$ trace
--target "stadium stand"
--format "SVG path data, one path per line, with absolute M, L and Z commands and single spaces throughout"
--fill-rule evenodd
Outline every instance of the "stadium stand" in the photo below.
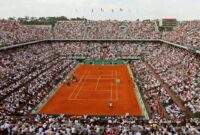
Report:
M 161 43 L 153 42 L 100 42 L 75 42 L 46 42 L 33 44 L 2 50 L 0 52 L 0 134 L 9 134 L 13 135 L 18 134 L 103 134 L 200 134 L 199 128 L 200 122 L 199 116 L 200 112 L 200 59 L 199 55 L 180 48 Z M 134 61 L 130 61 L 131 68 L 134 74 L 135 80 L 139 88 L 149 112 L 150 119 L 126 116 L 116 117 L 83 116 L 49 115 L 32 115 L 31 112 L 54 87 L 71 71 L 80 63 L 76 60 L 69 59 L 72 56 L 83 56 L 87 59 L 92 59 L 115 60 L 130 56 L 143 56 L 141 60 Z M 146 22 L 92 21 L 77 21 L 57 22 L 52 35 L 48 28 L 41 28 L 29 26 L 25 26 L 13 21 L 0 20 L 0 47 L 10 46 L 14 44 L 42 39 L 47 39 L 53 36 L 58 39 L 132 39 L 159 39 L 161 38 L 184 45 L 190 44 L 195 47 L 199 48 L 199 22 L 194 21 L 183 24 L 176 30 L 169 33 L 162 34 L 155 31 L 155 24 L 151 22 Z M 187 116 L 189 112 L 192 116 Z M 170 95 L 174 92 L 174 96 Z
M 49 39 L 51 36 L 50 28 L 48 27 L 39 27 L 22 25 L 15 21 L 0 20 L 0 47 L 7 46 L 19 43 L 21 43 L 38 40 L 43 39 Z
M 141 22 L 137 21 L 133 22 L 127 21 L 113 21 L 109 20 L 105 21 L 92 21 L 88 20 L 80 21 L 58 21 L 55 26 L 52 35 L 49 27 L 39 27 L 22 25 L 15 21 L 0 20 L 0 27 L 1 31 L 0 36 L 0 47 L 12 45 L 14 44 L 43 39 L 51 39 L 53 34 L 54 39 L 161 39 L 175 43 L 182 44 L 180 45 L 193 47 L 199 49 L 199 29 L 200 25 L 199 21 L 195 21 L 185 22 L 181 23 L 180 26 L 171 32 L 165 32 L 161 33 L 156 31 L 156 25 L 154 22 L 146 21 Z
M 165 113 L 166 111 L 170 118 L 170 119 L 174 119 L 176 118 L 183 117 L 184 115 L 181 111 L 181 110 L 173 101 L 169 95 L 160 84 L 160 83 L 157 79 L 144 63 L 140 62 L 139 62 L 132 63 L 135 65 L 136 73 L 136 78 L 138 78 L 137 82 L 138 82 L 140 89 L 144 95 L 145 100 L 147 101 L 151 108 L 153 117 L 157 118 L 161 118 L 163 114 L 161 113 L 164 112 L 159 109 L 163 109 L 159 106 L 163 106 Z
M 149 55 L 147 59 L 149 64 L 151 65 L 164 81 L 165 83 L 169 85 L 171 89 L 175 92 L 176 95 L 180 97 L 180 98 L 184 103 L 184 105 L 191 109 L 192 112 L 195 113 L 200 111 L 200 105 L 199 90 L 199 78 L 200 68 L 199 70 L 200 64 L 199 66 L 200 61 L 199 56 L 191 55 L 188 51 L 176 49 L 172 47 L 167 46 L 164 46 L 160 47 L 154 48 L 153 55 Z
M 57 39 L 155 39 L 160 37 L 159 33 L 155 31 L 155 23 L 151 22 L 132 22 L 126 21 L 122 22 L 118 21 L 111 21 L 107 20 L 109 21 L 63 21 L 57 22 L 55 27 L 54 38 Z
M 183 45 L 187 46 L 191 46 L 197 49 L 199 49 L 200 47 L 200 21 L 188 21 L 190 22 L 185 22 L 181 23 L 179 27 L 173 31 L 172 32 L 164 33 L 163 34 L 162 38 L 165 40 L 169 41 Z

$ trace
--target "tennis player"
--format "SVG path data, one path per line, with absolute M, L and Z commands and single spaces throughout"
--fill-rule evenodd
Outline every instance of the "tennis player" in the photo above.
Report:
M 112 109 L 113 108 L 113 104 L 112 101 L 109 101 L 108 105 L 109 109 Z
M 75 75 L 73 73 L 72 80 L 73 82 L 77 82 L 77 79 Z
M 70 86 L 70 82 L 68 81 L 66 82 L 67 86 Z

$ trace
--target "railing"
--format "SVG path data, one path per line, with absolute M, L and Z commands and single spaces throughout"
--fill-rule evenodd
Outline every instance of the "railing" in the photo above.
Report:
M 123 60 L 85 60 L 84 64 L 85 63 L 86 64 L 90 64 L 103 65 L 110 64 L 114 65 L 125 64 L 125 61 Z
M 27 45 L 32 44 L 43 42 L 54 42 L 52 41 L 61 42 L 74 42 L 72 41 L 85 42 L 83 41 L 90 42 L 98 41 L 105 42 L 158 42 L 165 43 L 169 45 L 170 45 L 184 49 L 189 50 L 193 50 L 194 53 L 200 54 L 200 50 L 196 49 L 195 49 L 192 47 L 181 45 L 174 43 L 164 40 L 160 39 L 43 39 L 45 40 L 41 40 L 30 42 L 20 44 L 12 45 L 4 47 L 2 47 L 1 46 L 0 51 L 3 50 L 16 47 L 23 46 Z

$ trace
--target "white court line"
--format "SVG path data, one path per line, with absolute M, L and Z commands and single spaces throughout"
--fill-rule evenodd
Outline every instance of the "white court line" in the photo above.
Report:
M 99 76 L 96 84 L 95 91 L 97 91 L 98 86 L 101 76 Z
M 112 100 L 112 92 L 113 94 L 112 89 L 113 83 L 111 81 L 111 102 Z
M 112 77 L 114 76 L 106 75 L 102 75 L 100 76 L 107 77 Z
M 68 98 L 68 99 L 72 99 L 71 98 L 79 85 L 78 84 L 80 84 L 82 79 L 85 75 L 87 72 L 86 70 L 82 75 L 79 81 L 75 88 L 74 88 L 72 93 L 71 94 Z
M 116 82 L 116 101 L 118 101 L 118 84 Z M 117 71 L 115 72 L 116 78 L 117 80 L 118 74 L 117 76 Z M 120 81 L 120 83 L 121 83 L 121 82 Z
M 69 99 L 71 99 L 72 96 L 81 82 L 82 78 L 84 77 L 87 72 L 86 70 L 82 75 L 78 83 L 75 88 L 74 88 L 72 93 L 71 94 L 68 98 Z
M 97 80 L 97 82 L 99 78 L 83 78 L 80 80 L 87 80 L 85 81 L 90 80 Z M 100 77 L 101 80 L 112 80 L 110 81 L 115 80 L 117 79 L 115 78 L 102 78 Z
M 113 96 L 112 98 L 113 91 L 112 93 L 113 82 L 111 82 L 111 96 L 110 97 L 112 102 L 112 100 Z M 112 71 L 112 78 L 113 76 L 113 69 Z
M 86 90 L 82 89 L 81 92 L 94 92 L 94 90 Z M 110 92 L 110 90 L 97 90 L 99 91 L 95 91 L 98 92 Z
M 74 99 L 76 99 L 80 92 L 82 87 L 83 87 L 83 85 L 86 81 L 84 79 L 84 81 L 79 88 L 78 91 L 75 96 Z M 87 75 L 84 77 L 88 76 L 91 71 L 89 70 Z
M 75 101 L 111 101 L 108 99 L 70 99 L 68 100 Z M 113 101 L 117 101 L 116 98 L 115 100 L 111 100 Z
M 100 74 L 100 71 L 99 74 L 94 74 L 94 73 L 92 73 L 93 76 L 98 76 L 101 75 L 101 76 L 105 76 L 105 77 L 112 77 L 111 75 L 108 75 L 108 73 L 105 73 L 105 74 Z M 82 74 L 76 74 L 76 75 L 82 75 Z M 110 72 L 109 72 L 110 73 Z

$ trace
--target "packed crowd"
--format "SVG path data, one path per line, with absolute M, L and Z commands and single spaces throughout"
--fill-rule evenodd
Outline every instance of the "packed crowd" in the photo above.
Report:
M 93 21 L 89 20 L 79 21 L 58 21 L 55 25 L 53 33 L 50 27 L 41 27 L 22 25 L 15 21 L 0 20 L 0 47 L 8 46 L 10 45 L 43 39 L 49 39 L 53 38 L 58 39 L 164 39 L 164 40 L 176 43 L 187 46 L 190 46 L 199 49 L 200 47 L 200 21 L 193 21 L 185 22 L 181 23 L 179 27 L 174 30 L 170 32 L 157 32 L 156 23 L 149 21 L 113 21 L 109 20 L 105 21 Z
M 190 46 L 192 46 L 198 49 L 200 49 L 200 21 L 188 21 L 190 22 L 185 22 L 181 23 L 179 27 L 173 31 L 172 32 L 164 33 L 163 34 L 162 38 L 168 41 L 169 41 L 183 45 Z
M 19 22 L 14 21 L 0 20 L 0 47 L 8 46 L 11 45 L 19 43 L 21 43 L 38 40 L 45 39 L 49 39 L 51 36 L 50 27 L 40 27 L 24 25 L 17 23 Z
M 166 119 L 148 120 L 141 118 L 130 117 L 126 115 L 119 117 L 93 117 L 85 115 L 83 116 L 74 116 L 70 117 L 63 115 L 56 116 L 46 115 L 37 115 L 34 117 L 26 117 L 28 118 L 21 117 L 15 118 L 8 116 L 0 116 L 8 121 L 0 121 L 0 134 L 11 135 L 25 135 L 29 134 L 42 135 L 150 135 L 148 134 L 157 135 L 174 135 L 196 135 L 200 134 L 200 132 L 198 128 L 199 124 L 199 120 L 195 118 L 187 119 L 168 120 Z
M 0 98 L 1 98 L 9 93 L 13 91 L 23 83 L 33 78 L 38 75 L 41 70 L 42 72 L 41 68 L 44 66 L 48 66 L 48 64 L 53 64 L 53 61 L 55 64 L 55 61 L 61 59 L 57 54 L 59 52 L 56 52 L 56 48 L 59 48 L 59 46 L 49 46 L 45 44 L 40 44 L 38 45 L 32 45 L 15 49 L 5 50 L 7 51 L 1 51 L 0 64 Z
M 172 119 L 176 119 L 182 117 L 184 117 L 184 115 L 180 108 L 174 103 L 172 99 L 166 91 L 160 84 L 160 83 L 150 70 L 145 64 L 145 63 L 138 61 L 140 62 L 134 62 L 133 64 L 134 66 L 132 67 L 137 79 L 136 81 L 142 93 L 145 100 L 150 107 L 151 113 L 152 113 L 151 115 L 156 118 L 155 119 L 163 117 L 164 113 L 165 112 L 166 112 L 168 116 L 164 116 Z M 161 109 L 164 108 L 164 110 Z
M 51 89 L 48 87 L 55 87 L 55 84 L 62 80 L 66 74 L 72 70 L 76 64 L 76 62 L 71 60 L 64 56 L 59 56 L 56 51 L 56 48 L 59 49 L 59 46 L 50 46 L 46 44 L 42 44 L 38 45 L 31 45 L 27 47 L 22 47 L 20 48 L 7 50 L 2 52 L 2 56 L 0 60 L 0 69 L 1 78 L 0 90 L 1 110 L 1 114 L 12 115 L 27 115 L 31 109 L 40 102 L 42 98 L 44 98 Z M 43 87 L 46 91 L 41 90 Z M 38 98 L 32 98 L 36 96 Z
M 166 45 L 162 45 L 153 49 L 152 55 L 148 55 L 147 60 L 148 62 L 155 70 L 164 81 L 165 83 L 169 85 L 171 89 L 175 92 L 178 97 L 180 97 L 186 107 L 187 107 L 194 113 L 199 113 L 200 111 L 200 58 L 198 55 L 194 55 L 185 50 L 180 49 L 172 47 Z
M 54 38 L 57 39 L 156 39 L 160 38 L 160 37 L 159 33 L 155 31 L 156 27 L 154 22 L 146 21 L 147 22 L 143 22 L 135 21 L 137 22 L 123 21 L 109 21 L 111 20 L 105 21 L 90 21 L 84 20 L 86 21 L 61 21 L 56 23 L 54 34 Z
M 119 118 L 113 117 L 101 118 L 99 117 L 81 116 L 77 118 L 72 118 L 62 115 L 56 117 L 48 115 L 31 115 L 30 113 L 57 84 L 62 81 L 65 76 L 79 63 L 69 58 L 72 56 L 83 56 L 89 59 L 100 59 L 113 60 L 127 56 L 136 56 L 145 55 L 145 59 L 153 68 L 156 72 L 184 102 L 185 107 L 187 107 L 194 113 L 200 112 L 199 108 L 199 95 L 200 81 L 199 83 L 200 72 L 199 57 L 189 53 L 187 51 L 165 45 L 153 43 L 141 43 L 119 42 L 108 43 L 90 42 L 72 42 L 68 43 L 55 42 L 51 43 L 42 43 L 15 48 L 1 51 L 0 66 L 0 134 L 9 134 L 13 135 L 18 134 L 79 134 L 121 134 L 125 135 L 132 134 L 175 134 L 199 134 L 198 128 L 200 120 L 195 118 L 186 120 L 185 115 L 179 107 L 174 102 L 148 67 L 141 61 L 131 62 L 131 66 L 133 70 L 137 83 L 150 110 L 151 119 L 147 120 L 142 118 L 126 117 Z M 165 115 L 167 119 L 163 118 Z
M 137 43 L 122 42 L 124 43 L 119 42 L 113 43 L 108 43 L 90 42 L 71 42 L 67 43 L 54 43 L 62 49 L 56 50 L 58 52 L 59 50 L 59 54 L 64 55 L 71 57 L 71 56 L 84 57 L 87 59 L 101 59 L 110 60 L 114 60 L 127 56 L 136 55 L 140 55 L 142 50 L 146 49 L 145 48 L 144 46 L 136 44 Z M 119 46 L 120 44 L 120 48 Z
M 59 56 L 84 56 L 90 59 L 110 59 L 114 60 L 124 56 L 128 56 L 134 53 L 139 55 L 142 47 L 140 48 L 134 44 L 126 43 L 102 43 L 104 44 L 98 43 L 88 43 L 74 42 L 72 43 L 55 43 L 50 45 L 45 43 L 41 44 L 31 45 L 14 49 L 10 49 L 5 51 L 1 51 L 0 64 L 0 89 L 5 91 L 0 91 L 0 97 L 1 97 L 14 90 L 15 88 L 20 86 L 25 80 L 33 78 L 37 74 L 37 68 L 39 68 L 49 63 L 55 62 L 56 60 L 61 59 Z M 115 46 L 115 44 L 120 45 L 124 45 L 121 47 Z M 28 77 L 27 74 L 31 75 Z M 33 72 L 36 72 L 36 73 L 32 74 Z

